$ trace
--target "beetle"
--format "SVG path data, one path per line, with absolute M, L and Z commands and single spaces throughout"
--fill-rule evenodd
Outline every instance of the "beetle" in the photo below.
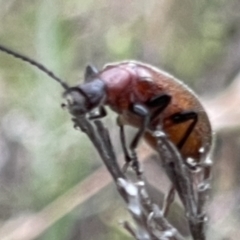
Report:
M 84 83 L 71 87 L 55 75 L 41 64 L 23 55 L 9 49 L 0 45 L 0 50 L 23 60 L 39 68 L 61 84 L 65 90 L 64 96 L 68 99 L 69 109 L 73 115 L 81 115 L 90 113 L 89 118 L 94 119 L 104 117 L 106 114 L 105 106 L 109 106 L 114 111 L 118 114 L 117 122 L 120 128 L 120 136 L 127 164 L 131 162 L 138 175 L 141 174 L 138 163 L 135 151 L 139 142 L 142 137 L 146 140 L 153 149 L 157 149 L 157 140 L 152 133 L 160 125 L 163 130 L 179 150 L 186 164 L 190 166 L 190 160 L 194 160 L 194 163 L 200 163 L 201 159 L 205 158 L 210 150 L 212 139 L 212 132 L 209 119 L 200 101 L 193 91 L 182 82 L 171 75 L 157 68 L 147 64 L 136 61 L 126 61 L 108 64 L 103 69 L 99 71 L 94 67 L 90 65 L 86 67 L 84 79 Z M 129 125 L 138 129 L 137 133 L 133 139 L 129 148 L 131 152 L 129 154 L 126 144 L 124 128 L 125 125 Z M 93 109 L 100 110 L 96 113 Z
M 195 93 L 179 80 L 165 72 L 148 64 L 135 61 L 124 61 L 106 65 L 101 71 L 97 71 L 94 67 L 87 66 L 85 76 L 85 83 L 81 84 L 66 91 L 66 94 L 79 92 L 78 98 L 74 97 L 75 101 L 73 111 L 78 114 L 83 114 L 97 107 L 100 109 L 100 114 L 89 118 L 103 117 L 105 114 L 104 105 L 108 106 L 118 114 L 118 121 L 124 151 L 127 161 L 131 161 L 133 157 L 129 156 L 125 144 L 124 125 L 129 125 L 139 129 L 138 132 L 130 145 L 130 149 L 134 156 L 137 145 L 142 135 L 152 148 L 156 149 L 157 145 L 157 140 L 152 134 L 159 124 L 170 139 L 177 147 L 185 160 L 189 159 L 199 162 L 206 156 L 210 149 L 212 138 L 211 127 L 209 119 L 203 107 Z

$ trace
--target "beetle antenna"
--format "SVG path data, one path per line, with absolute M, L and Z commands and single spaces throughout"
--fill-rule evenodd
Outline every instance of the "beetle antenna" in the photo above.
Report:
M 59 83 L 60 83 L 62 87 L 66 90 L 70 89 L 69 88 L 68 84 L 66 83 L 58 77 L 51 71 L 45 67 L 45 66 L 30 58 L 22 54 L 16 52 L 4 46 L 0 45 L 0 51 L 1 51 L 13 56 L 14 57 L 26 62 L 36 67 L 47 74 L 47 75 L 55 80 Z

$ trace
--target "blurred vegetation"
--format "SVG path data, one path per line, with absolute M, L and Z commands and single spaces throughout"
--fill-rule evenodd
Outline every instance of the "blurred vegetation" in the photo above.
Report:
M 71 0 L 67 1 L 55 0 L 7 0 L 0 0 L 0 43 L 27 55 L 42 63 L 71 85 L 81 82 L 85 65 L 90 62 L 101 68 L 105 63 L 129 59 L 134 59 L 152 64 L 167 70 L 191 86 L 197 93 L 209 98 L 225 89 L 230 83 L 235 74 L 240 70 L 240 31 L 240 2 L 236 0 L 181 0 L 118 1 L 104 0 Z M 74 130 L 68 114 L 60 108 L 62 88 L 43 73 L 20 61 L 0 52 L 0 192 L 0 224 L 3 225 L 8 221 L 19 219 L 39 211 L 80 182 L 101 164 L 91 145 L 84 135 Z M 118 220 L 125 219 L 126 215 L 120 207 L 122 202 L 117 199 L 114 189 L 108 186 L 95 196 L 57 222 L 40 236 L 38 240 L 113 239 L 130 239 L 118 224 Z M 234 190 L 233 186 L 239 189 L 239 165 L 236 161 L 239 155 L 235 150 L 239 149 L 239 132 L 218 135 L 217 150 L 221 148 L 215 158 L 219 158 L 215 172 L 217 176 L 227 167 L 229 176 L 215 178 L 213 196 L 219 197 Z M 226 216 L 223 222 L 226 228 L 218 232 L 214 226 L 208 231 L 212 239 L 236 239 L 240 218 L 234 214 Z M 109 126 L 113 127 L 113 136 L 118 133 L 113 121 L 109 121 Z M 239 195 L 232 194 L 228 201 L 239 199 Z M 217 220 L 217 209 L 213 218 Z M 227 165 L 227 160 L 233 165 Z

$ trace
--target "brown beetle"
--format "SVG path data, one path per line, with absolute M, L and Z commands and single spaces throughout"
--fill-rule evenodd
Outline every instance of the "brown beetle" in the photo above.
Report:
M 122 139 L 124 139 L 123 125 L 130 125 L 139 129 L 138 133 L 132 142 L 130 148 L 133 152 L 136 147 L 141 136 L 144 135 L 144 139 L 154 148 L 156 148 L 156 138 L 152 136 L 152 132 L 160 124 L 171 140 L 177 147 L 180 151 L 184 159 L 191 158 L 198 162 L 208 154 L 211 144 L 211 140 L 212 136 L 210 123 L 207 115 L 203 107 L 195 94 L 183 83 L 172 76 L 150 65 L 134 61 L 125 61 L 106 65 L 99 73 L 95 68 L 88 66 L 86 70 L 85 78 L 86 82 L 76 87 L 70 88 L 67 93 L 77 91 L 82 96 L 76 101 L 74 110 L 81 114 L 85 113 L 99 106 L 101 110 L 100 116 L 93 116 L 92 118 L 104 116 L 104 105 L 108 106 L 119 115 L 118 122 L 122 129 L 121 130 Z M 128 155 L 124 145 L 126 158 L 132 159 Z
M 70 87 L 46 68 L 42 65 L 31 59 L 6 48 L 0 45 L 0 49 L 37 67 L 59 82 L 63 86 L 66 91 L 64 95 L 72 98 L 70 109 L 73 115 L 90 113 L 92 119 L 105 116 L 107 114 L 104 108 L 105 104 L 118 114 L 118 123 L 120 127 L 121 138 L 125 155 L 128 162 L 132 161 L 136 157 L 129 155 L 126 146 L 124 132 L 124 125 L 130 125 L 137 128 L 138 132 L 130 145 L 131 154 L 135 156 L 135 150 L 139 141 L 142 136 L 155 149 L 157 145 L 156 138 L 152 136 L 152 132 L 160 125 L 171 140 L 177 147 L 186 161 L 190 158 L 198 162 L 207 155 L 210 149 L 212 135 L 210 123 L 207 115 L 203 107 L 195 94 L 183 83 L 167 73 L 156 68 L 150 65 L 135 61 L 125 61 L 106 65 L 100 72 L 91 66 L 87 66 L 85 74 L 85 82 L 75 87 Z M 92 114 L 97 107 L 99 110 L 98 114 Z

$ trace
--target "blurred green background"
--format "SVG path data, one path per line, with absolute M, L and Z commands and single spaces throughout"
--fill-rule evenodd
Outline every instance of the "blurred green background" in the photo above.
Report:
M 0 43 L 29 56 L 42 63 L 71 85 L 81 82 L 86 63 L 93 63 L 100 69 L 105 63 L 129 59 L 134 59 L 152 64 L 168 71 L 183 80 L 205 99 L 210 99 L 221 92 L 229 85 L 240 69 L 240 2 L 236 0 L 181 0 L 130 0 L 70 0 L 66 1 L 56 0 L 0 0 Z M 0 52 L 0 218 L 0 230 L 5 229 L 13 223 L 17 226 L 40 211 L 84 179 L 101 166 L 99 158 L 85 136 L 73 129 L 69 115 L 59 107 L 63 100 L 61 96 L 63 90 L 60 85 L 41 72 L 20 61 Z M 239 185 L 239 131 L 217 133 L 213 190 L 209 210 L 211 223 L 208 229 L 209 240 L 234 239 L 239 235 L 239 202 L 240 198 Z M 94 239 L 131 239 L 117 222 L 127 218 L 127 214 L 121 209 L 122 203 L 112 185 L 108 185 L 94 196 L 56 222 L 36 237 L 22 239 L 57 240 Z M 108 125 L 113 128 L 113 135 L 118 133 L 110 114 Z

